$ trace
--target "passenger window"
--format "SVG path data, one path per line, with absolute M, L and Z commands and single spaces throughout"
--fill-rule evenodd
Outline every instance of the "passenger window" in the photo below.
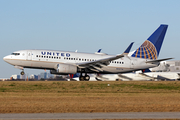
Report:
M 58 58 L 61 59 L 61 57 Z
M 35 56 L 38 57 L 38 55 Z

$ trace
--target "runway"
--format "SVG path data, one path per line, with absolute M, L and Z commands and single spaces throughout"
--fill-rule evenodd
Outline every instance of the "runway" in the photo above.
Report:
M 180 112 L 121 112 L 119 113 L 28 113 L 24 114 L 19 113 L 9 114 L 0 114 L 0 119 L 180 119 Z

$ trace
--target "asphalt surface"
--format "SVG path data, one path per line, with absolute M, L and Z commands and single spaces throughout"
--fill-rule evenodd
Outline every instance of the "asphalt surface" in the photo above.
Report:
M 5 114 L 0 114 L 0 119 L 180 119 L 180 112 L 121 112 L 119 113 L 29 113 L 23 114 L 23 113 Z

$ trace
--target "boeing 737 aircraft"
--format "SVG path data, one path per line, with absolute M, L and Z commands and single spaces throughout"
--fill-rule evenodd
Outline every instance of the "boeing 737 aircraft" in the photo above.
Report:
M 10 55 L 4 57 L 3 60 L 12 65 L 16 68 L 22 69 L 21 75 L 25 74 L 24 73 L 24 68 L 45 69 L 50 70 L 52 74 L 58 74 L 62 75 L 80 73 L 79 81 L 87 81 L 91 78 L 90 77 L 87 73 L 91 73 L 110 74 L 122 73 L 134 71 L 141 70 L 158 66 L 160 62 L 166 60 L 170 59 L 172 58 L 161 59 L 157 60 L 160 51 L 168 25 L 160 25 L 158 29 L 130 56 L 128 56 L 128 54 L 133 44 L 134 43 L 131 43 L 124 53 L 118 55 L 96 54 L 73 52 L 62 51 L 46 50 L 22 50 L 14 52 Z

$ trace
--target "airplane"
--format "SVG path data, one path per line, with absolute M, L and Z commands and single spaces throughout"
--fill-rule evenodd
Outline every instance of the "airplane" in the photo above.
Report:
M 155 80 L 155 78 L 142 73 L 134 73 L 130 72 L 132 73 L 128 73 L 112 74 L 101 74 L 97 75 L 93 74 L 89 74 L 90 78 L 89 82 L 90 81 L 144 81 L 151 80 Z M 76 73 L 74 76 L 70 76 L 71 79 L 66 80 L 68 81 L 79 81 L 78 76 L 79 78 L 79 74 Z
M 115 74 L 107 74 L 103 75 L 103 74 L 98 76 L 98 75 L 95 77 L 93 78 L 99 81 L 152 81 L 165 80 L 169 81 L 180 80 L 180 73 L 174 72 L 151 72 L 143 73 L 139 72 L 141 73 L 135 72 L 137 73 L 131 73 Z M 75 79 L 77 78 L 72 78 Z M 93 80 L 92 78 L 91 80 Z
M 139 71 L 127 73 L 113 74 L 87 74 L 90 76 L 90 80 L 88 81 L 160 81 L 158 80 L 165 81 L 171 81 L 180 80 L 180 73 L 178 72 L 152 72 L 148 69 L 140 71 Z M 78 79 L 80 74 L 78 73 L 77 73 L 73 75 L 69 75 L 70 77 L 71 78 L 66 80 L 68 81 L 79 81 L 79 79 Z
M 80 73 L 79 80 L 82 81 L 87 81 L 91 78 L 90 77 L 87 73 L 107 74 L 112 74 L 125 73 L 155 67 L 157 67 L 161 61 L 172 59 L 173 58 L 157 59 L 159 55 L 162 44 L 168 27 L 168 25 L 161 24 L 155 31 L 138 49 L 133 52 L 131 56 L 128 56 L 129 51 L 130 51 L 133 44 L 133 42 L 129 45 L 127 49 L 121 54 L 116 55 L 100 54 L 89 53 L 71 52 L 66 51 L 44 50 L 22 50 L 13 52 L 12 54 L 4 57 L 3 60 L 8 63 L 12 65 L 16 68 L 21 69 L 21 75 L 25 74 L 24 72 L 24 68 L 41 69 L 43 69 L 50 70 L 51 74 L 55 74 L 64 75 Z

